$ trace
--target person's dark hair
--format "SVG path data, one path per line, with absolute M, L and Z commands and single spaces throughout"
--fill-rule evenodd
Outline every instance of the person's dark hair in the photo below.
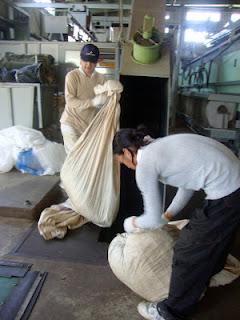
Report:
M 146 141 L 144 141 L 144 137 L 146 136 L 146 130 L 141 129 L 123 128 L 125 129 L 120 129 L 115 135 L 113 141 L 113 153 L 115 154 L 119 154 L 119 155 L 123 153 L 123 148 L 132 149 L 136 151 L 142 146 L 147 145 Z

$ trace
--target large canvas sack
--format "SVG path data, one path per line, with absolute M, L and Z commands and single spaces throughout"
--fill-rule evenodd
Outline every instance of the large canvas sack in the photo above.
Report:
M 108 258 L 111 269 L 118 279 L 140 296 L 149 301 L 158 301 L 166 298 L 168 294 L 171 270 L 171 264 L 173 253 L 173 246 L 178 236 L 179 232 L 177 228 L 173 227 L 169 229 L 166 225 L 162 230 L 156 230 L 131 234 L 123 233 L 114 238 L 109 247 L 108 254 Z
M 113 155 L 112 146 L 113 137 L 119 126 L 120 106 L 118 102 L 118 97 L 123 88 L 119 81 L 109 80 L 103 85 L 99 85 L 95 87 L 95 93 L 98 94 L 105 92 L 108 94 L 109 98 L 106 104 L 97 114 L 88 127 L 80 137 L 66 159 L 61 171 L 61 178 L 64 188 L 70 199 L 73 206 L 73 210 L 80 214 L 93 223 L 105 227 L 110 226 L 116 217 L 119 205 L 120 185 L 120 171 L 119 165 Z
M 109 247 L 108 254 L 109 263 L 112 270 L 116 277 L 137 294 L 148 301 L 160 301 L 168 296 L 171 272 L 172 259 L 173 255 L 173 247 L 180 232 L 175 226 L 167 225 L 162 229 L 155 230 L 130 234 L 123 233 L 114 238 Z M 229 265 L 227 270 L 223 270 L 211 279 L 211 286 L 215 286 L 224 285 L 231 282 L 239 276 L 240 264 L 238 260 L 231 256 L 228 260 Z

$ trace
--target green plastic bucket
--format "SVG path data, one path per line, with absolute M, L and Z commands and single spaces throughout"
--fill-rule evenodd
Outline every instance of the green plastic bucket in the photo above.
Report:
M 140 63 L 145 64 L 150 64 L 156 62 L 160 57 L 160 43 L 158 43 L 151 45 L 145 46 L 140 44 L 136 42 L 136 34 L 133 38 L 133 59 Z

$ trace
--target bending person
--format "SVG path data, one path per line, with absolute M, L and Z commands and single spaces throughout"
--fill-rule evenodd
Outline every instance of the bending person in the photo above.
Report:
M 122 129 L 116 133 L 113 143 L 113 151 L 119 162 L 136 171 L 136 182 L 142 194 L 144 203 L 144 213 L 138 217 L 127 218 L 124 222 L 125 232 L 134 232 L 140 229 L 152 229 L 161 227 L 181 211 L 190 199 L 195 191 L 202 189 L 206 195 L 204 207 L 193 214 L 188 225 L 182 230 L 174 249 L 169 295 L 166 300 L 155 303 L 147 303 L 143 302 L 138 305 L 138 311 L 145 319 L 164 320 L 185 319 L 192 313 L 202 294 L 205 290 L 211 277 L 223 268 L 237 229 L 240 224 L 240 161 L 229 149 L 222 144 L 210 138 L 194 134 L 177 134 L 157 139 L 151 142 L 145 139 L 145 135 L 141 130 L 133 129 Z M 161 215 L 163 211 L 161 195 L 159 189 L 159 181 L 179 189 L 165 213 Z

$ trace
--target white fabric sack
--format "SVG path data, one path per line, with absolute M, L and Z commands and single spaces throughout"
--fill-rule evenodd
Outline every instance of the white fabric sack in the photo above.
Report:
M 119 165 L 114 157 L 112 149 L 112 142 L 114 135 L 117 130 L 119 125 L 120 107 L 118 100 L 119 95 L 122 91 L 122 86 L 119 81 L 109 80 L 103 85 L 96 86 L 95 94 L 98 94 L 106 92 L 109 97 L 106 103 L 97 114 L 88 127 L 80 137 L 73 148 L 68 155 L 61 171 L 61 179 L 65 190 L 73 205 L 73 210 L 80 214 L 93 223 L 105 227 L 110 226 L 114 220 L 117 214 L 119 205 L 120 185 L 120 171 Z
M 111 268 L 116 277 L 137 294 L 148 301 L 159 301 L 166 298 L 168 296 L 171 272 L 171 268 L 173 253 L 173 247 L 175 242 L 178 237 L 180 231 L 174 226 L 166 225 L 163 229 L 129 234 L 124 233 L 119 235 L 114 238 L 109 247 L 108 254 L 108 259 Z M 211 285 L 217 286 L 226 284 L 231 282 L 240 275 L 224 270 L 212 278 Z M 239 269 L 240 264 L 237 259 L 232 258 L 230 263 Z

